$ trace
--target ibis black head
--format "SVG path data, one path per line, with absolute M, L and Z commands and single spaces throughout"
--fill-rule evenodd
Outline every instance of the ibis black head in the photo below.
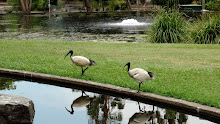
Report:
M 74 112 L 72 105 L 71 107 L 71 111 L 69 110 L 65 107 L 67 111 L 71 114 L 75 113 Z
M 130 68 L 130 62 L 127 62 L 125 65 L 123 69 L 125 68 L 125 66 L 128 66 L 128 72 Z
M 90 66 L 95 65 L 93 66 L 97 65 L 96 62 L 90 59 L 89 58 L 90 64 L 89 63 Z
M 66 55 L 64 58 L 65 59 L 68 54 L 70 54 L 70 58 L 73 54 L 73 51 L 71 49 Z

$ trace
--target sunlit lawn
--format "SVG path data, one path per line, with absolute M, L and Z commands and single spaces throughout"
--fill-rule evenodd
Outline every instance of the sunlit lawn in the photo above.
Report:
M 147 92 L 178 98 L 220 108 L 220 45 L 209 45 L 187 44 L 162 44 L 140 43 L 107 43 L 75 42 L 65 42 L 43 41 L 9 40 L 0 40 L 0 67 L 5 68 L 30 71 L 35 72 L 51 74 L 93 81 L 101 83 L 116 85 L 138 90 L 138 83 L 127 75 L 126 70 L 123 70 L 123 66 L 129 61 L 131 62 L 131 68 L 139 67 L 152 72 L 156 75 L 156 79 L 143 83 L 141 90 Z M 71 48 L 74 52 L 74 55 L 79 55 L 84 56 L 96 61 L 97 65 L 89 68 L 85 73 L 85 76 L 81 77 L 81 68 L 73 65 L 68 56 L 65 60 L 64 57 Z

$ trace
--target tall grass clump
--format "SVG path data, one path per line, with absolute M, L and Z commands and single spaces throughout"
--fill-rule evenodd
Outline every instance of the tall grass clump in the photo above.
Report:
M 188 31 L 190 40 L 190 42 L 197 44 L 220 44 L 220 17 L 219 15 L 215 15 L 211 17 L 207 17 L 201 20 L 198 20 L 192 24 L 191 23 L 188 27 Z
M 151 27 L 151 31 L 150 33 L 151 39 L 150 37 L 151 42 L 156 43 L 178 43 L 182 41 L 182 37 L 183 37 L 185 31 L 186 21 L 183 17 L 181 13 L 180 13 L 176 10 L 170 10 L 170 8 L 167 12 L 165 9 L 160 9 L 157 14 L 155 18 L 154 19 L 154 23 Z

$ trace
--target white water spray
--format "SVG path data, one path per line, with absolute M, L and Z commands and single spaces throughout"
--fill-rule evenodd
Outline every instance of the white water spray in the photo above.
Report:
M 128 19 L 124 20 L 120 23 L 109 23 L 109 25 L 118 26 L 140 26 L 147 25 L 151 25 L 151 23 L 139 22 L 135 19 Z

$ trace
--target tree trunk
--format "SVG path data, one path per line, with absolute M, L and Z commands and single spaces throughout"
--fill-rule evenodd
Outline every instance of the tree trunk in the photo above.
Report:
M 31 12 L 31 8 L 32 0 L 25 0 L 25 3 L 24 0 L 19 0 L 19 1 L 23 14 L 30 14 Z
M 129 0 L 126 0 L 126 3 L 128 11 L 131 11 L 131 4 Z
M 92 8 L 92 4 L 91 6 L 92 0 L 84 0 L 84 1 L 86 8 L 87 12 L 92 12 L 93 11 Z

